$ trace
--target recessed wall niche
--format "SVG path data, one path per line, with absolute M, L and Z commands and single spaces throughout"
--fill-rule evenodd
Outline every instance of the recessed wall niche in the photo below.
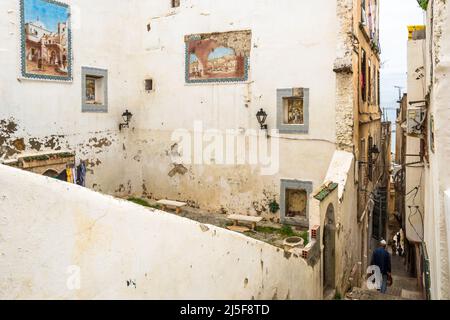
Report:
M 144 81 L 145 91 L 148 93 L 152 92 L 154 87 L 153 86 L 153 79 L 152 79 L 148 78 L 150 79 L 145 79 Z
M 281 211 L 281 223 L 296 225 L 308 228 L 309 226 L 309 199 L 310 195 L 313 190 L 313 183 L 308 181 L 288 180 L 281 180 L 281 190 L 280 195 L 281 203 L 280 207 Z
M 309 89 L 303 88 L 291 88 L 289 89 L 277 89 L 277 127 L 280 133 L 309 133 Z
M 108 110 L 108 71 L 105 69 L 94 68 L 88 67 L 82 67 L 82 112 L 93 112 L 106 113 Z

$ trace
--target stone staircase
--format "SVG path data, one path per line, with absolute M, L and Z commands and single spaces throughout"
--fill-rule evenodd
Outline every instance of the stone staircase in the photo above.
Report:
M 353 288 L 351 292 L 346 294 L 345 299 L 350 300 L 424 300 L 423 295 L 418 286 L 417 279 L 409 275 L 405 270 L 403 262 L 404 262 L 403 258 L 398 256 L 392 256 L 391 260 L 392 268 L 392 274 L 394 282 L 392 287 L 389 287 L 386 294 L 383 294 L 375 290 L 370 290 L 366 288 Z
M 346 294 L 345 300 L 410 300 L 399 296 L 388 294 L 383 294 L 375 290 L 371 290 L 359 288 L 353 288 L 352 291 Z

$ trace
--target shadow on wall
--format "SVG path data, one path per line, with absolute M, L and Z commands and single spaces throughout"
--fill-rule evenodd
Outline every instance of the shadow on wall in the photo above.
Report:
M 318 267 L 311 267 L 298 255 L 285 255 L 284 251 L 270 245 L 227 230 L 199 223 L 156 210 L 144 208 L 129 202 L 93 192 L 85 188 L 0 165 L 0 180 L 11 182 L 0 186 L 0 232 L 8 241 L 5 248 L 5 263 L 0 276 L 0 298 L 8 299 L 205 299 L 320 299 Z

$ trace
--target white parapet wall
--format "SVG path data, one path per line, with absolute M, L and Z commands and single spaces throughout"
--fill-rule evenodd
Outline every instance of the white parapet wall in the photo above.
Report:
M 12 168 L 0 165 L 0 299 L 270 299 L 311 299 L 320 298 L 320 264 L 311 267 L 300 257 L 285 252 L 273 246 L 215 226 L 205 225 L 161 211 L 152 210 L 80 187 Z

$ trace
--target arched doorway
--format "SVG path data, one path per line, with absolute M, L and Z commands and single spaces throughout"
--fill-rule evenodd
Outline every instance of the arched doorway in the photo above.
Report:
M 333 204 L 330 204 L 327 209 L 324 225 L 323 243 L 324 247 L 323 258 L 324 259 L 323 266 L 323 282 L 324 294 L 335 289 L 335 235 L 336 231 L 335 222 L 335 215 L 334 208 Z
M 58 176 L 58 172 L 56 172 L 56 171 L 52 169 L 49 169 L 42 174 L 45 176 L 55 178 Z

